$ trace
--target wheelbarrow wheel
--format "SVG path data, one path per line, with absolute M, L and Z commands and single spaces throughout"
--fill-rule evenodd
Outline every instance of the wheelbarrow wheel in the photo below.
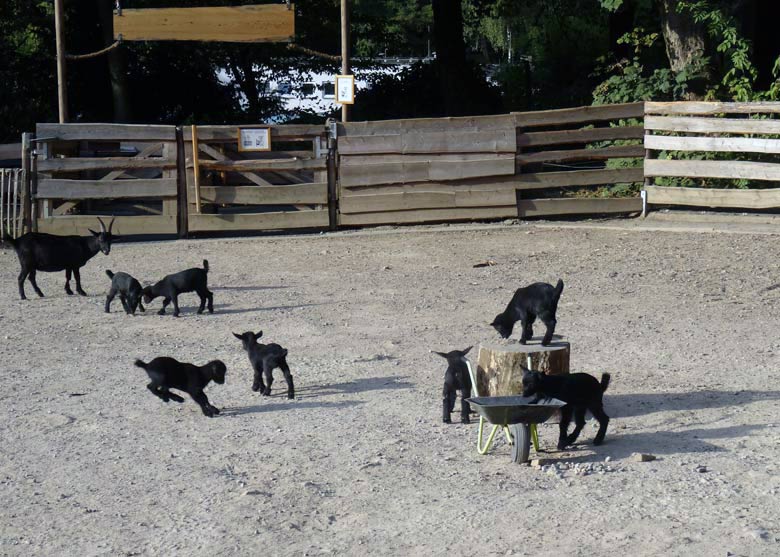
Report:
M 530 453 L 531 438 L 530 429 L 527 424 L 520 423 L 508 426 L 514 441 L 511 446 L 512 455 L 512 461 L 518 464 L 520 464 L 528 462 Z

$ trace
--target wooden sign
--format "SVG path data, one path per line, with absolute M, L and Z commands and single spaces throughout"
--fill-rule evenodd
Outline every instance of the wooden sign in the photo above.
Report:
M 123 9 L 120 15 L 114 14 L 113 21 L 115 39 L 134 41 L 178 40 L 183 41 L 260 42 L 289 42 L 294 36 L 294 4 L 289 8 L 284 4 L 268 4 L 231 7 Z
M 354 104 L 354 75 L 337 75 L 335 78 L 335 102 L 339 104 Z
M 238 128 L 238 151 L 271 151 L 271 128 Z

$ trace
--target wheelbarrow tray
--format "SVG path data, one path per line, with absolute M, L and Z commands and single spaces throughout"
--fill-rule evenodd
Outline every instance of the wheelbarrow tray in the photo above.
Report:
M 486 421 L 498 425 L 506 425 L 522 423 L 529 424 L 537 424 L 546 422 L 566 403 L 557 399 L 543 399 L 535 404 L 530 404 L 534 397 L 512 396 L 499 396 L 497 397 L 474 397 L 467 400 Z

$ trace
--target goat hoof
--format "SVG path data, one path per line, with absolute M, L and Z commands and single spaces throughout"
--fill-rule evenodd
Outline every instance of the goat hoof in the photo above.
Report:
M 469 417 L 465 416 L 467 417 L 463 417 L 461 421 L 462 424 L 470 424 L 470 420 Z
M 253 385 L 252 387 L 252 391 L 254 392 L 258 392 L 260 390 L 260 386 L 256 385 Z
M 293 400 L 295 398 L 294 394 L 289 394 L 288 393 L 287 398 Z
M 77 290 L 78 294 L 82 296 L 87 296 L 87 293 L 85 291 L 81 290 Z
M 220 410 L 218 408 L 214 407 L 212 407 L 213 414 L 218 415 L 220 414 Z
M 161 309 L 162 310 L 158 310 L 157 314 L 160 315 L 165 315 L 165 311 Z
M 180 314 L 179 313 L 175 313 L 172 315 L 176 318 L 178 318 Z
M 597 446 L 602 445 L 603 443 L 603 439 L 595 439 L 594 441 L 594 445 Z
M 66 294 L 70 296 L 74 295 L 73 291 L 69 289 L 66 289 Z
M 521 341 L 519 341 L 521 345 L 526 345 L 526 340 L 522 339 L 519 340 Z
M 200 309 L 198 311 L 197 309 L 197 314 L 200 315 L 204 312 L 202 311 L 204 310 Z
M 443 423 L 447 424 L 451 424 L 451 419 L 449 418 L 445 418 L 444 420 L 443 418 Z

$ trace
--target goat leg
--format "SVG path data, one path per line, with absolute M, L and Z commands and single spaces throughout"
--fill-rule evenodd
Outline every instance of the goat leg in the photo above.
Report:
M 601 403 L 592 405 L 589 409 L 594 416 L 599 421 L 600 426 L 594 441 L 594 445 L 601 445 L 605 437 L 610 418 L 606 414 L 603 409 L 603 405 Z
M 572 445 L 577 439 L 582 430 L 586 424 L 585 417 L 587 411 L 585 407 L 577 407 L 574 412 L 575 423 L 575 427 L 571 434 L 569 434 L 566 440 L 566 445 Z
M 29 273 L 28 279 L 33 287 L 36 294 L 40 297 L 44 297 L 44 295 L 40 289 L 39 288 L 36 282 L 36 277 L 37 271 L 33 270 Z
M 120 300 L 125 311 L 128 315 L 132 313 L 132 312 L 128 304 L 125 296 L 124 295 L 120 295 Z
M 116 295 L 116 291 L 112 288 L 109 292 L 107 296 L 104 309 L 105 313 L 110 313 L 110 307 L 111 303 Z M 124 301 L 123 304 L 124 306 Z
M 470 389 L 461 389 L 461 423 L 466 424 L 470 424 L 470 416 L 469 418 L 470 410 L 470 406 L 466 399 L 470 398 L 471 394 Z
M 559 439 L 557 447 L 558 450 L 564 450 L 567 445 L 567 431 L 572 418 L 573 409 L 571 405 L 565 405 L 561 411 L 561 418 L 559 426 Z
M 254 380 L 252 388 L 254 392 L 260 391 L 262 395 L 265 394 L 265 385 L 262 378 L 262 367 L 257 367 L 254 371 Z
M 87 293 L 82 289 L 80 279 L 80 272 L 78 268 L 74 269 L 73 268 L 73 273 L 76 283 L 76 290 L 79 295 L 83 296 L 87 296 Z
M 73 291 L 70 287 L 70 282 L 72 274 L 72 270 L 70 269 L 66 269 L 66 281 L 65 286 L 64 288 L 67 295 L 73 295 Z
M 220 412 L 209 403 L 208 399 L 204 392 L 202 391 L 196 393 L 190 393 L 190 395 L 193 399 L 201 408 L 204 414 L 209 417 L 212 417 Z
M 173 295 L 171 299 L 174 309 L 174 314 L 173 312 L 174 317 L 179 317 L 180 311 L 179 309 L 177 295 Z
M 273 380 L 272 369 L 265 364 L 264 365 L 264 374 L 266 382 L 265 390 L 262 394 L 266 396 L 270 396 L 271 392 L 271 387 Z
M 27 278 L 28 274 L 26 271 L 22 270 L 18 277 L 18 287 L 21 300 L 26 300 L 27 298 L 24 291 L 24 282 Z
M 166 297 L 163 300 L 161 309 L 158 311 L 158 315 L 165 315 L 166 311 L 166 307 L 168 306 L 171 301 L 171 299 Z
M 294 399 L 295 395 L 293 377 L 288 366 L 285 361 L 280 361 L 279 365 L 284 375 L 288 388 L 287 399 Z
M 208 308 L 209 314 L 213 314 L 214 311 L 213 306 L 213 294 L 212 292 L 207 290 Z

